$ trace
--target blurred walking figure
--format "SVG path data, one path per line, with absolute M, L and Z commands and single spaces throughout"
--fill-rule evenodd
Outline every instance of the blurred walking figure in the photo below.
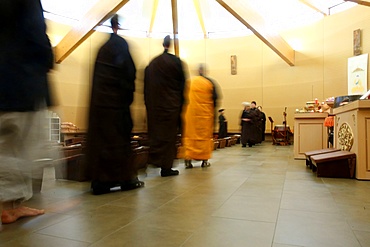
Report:
M 131 133 L 133 126 L 130 110 L 130 106 L 133 101 L 135 87 L 136 69 L 134 63 L 130 54 L 127 42 L 121 37 L 117 33 L 119 26 L 118 15 L 114 15 L 111 19 L 111 24 L 113 32 L 110 36 L 109 40 L 101 47 L 96 58 L 92 87 L 90 107 L 86 160 L 91 172 L 92 180 L 91 187 L 95 195 L 109 193 L 111 188 L 120 186 L 122 190 L 129 190 L 139 188 L 144 186 L 144 182 L 138 180 L 137 175 L 137 170 L 130 159 L 132 154 L 131 143 Z
M 218 97 L 215 83 L 209 78 L 205 76 L 205 70 L 204 65 L 199 65 L 199 75 L 187 81 L 185 95 L 186 103 L 184 109 L 184 115 L 183 142 L 185 149 L 185 168 L 193 168 L 191 160 L 202 160 L 201 168 L 210 166 L 208 160 L 211 156 L 213 148 L 213 140 L 212 142 L 214 128 L 215 116 L 215 109 Z
M 183 95 L 185 80 L 185 75 L 183 70 L 182 61 L 177 57 L 167 52 L 171 43 L 170 36 L 166 36 L 163 42 L 164 52 L 152 60 L 145 70 L 144 87 L 144 95 L 147 112 L 148 126 L 148 133 L 150 146 L 149 163 L 161 167 L 161 176 L 164 177 L 178 175 L 178 171 L 172 169 L 174 159 L 176 158 L 177 150 L 176 145 L 177 135 L 181 130 L 181 113 L 184 100 Z
M 1 214 L 0 225 L 1 231 L 1 223 L 6 224 L 11 223 L 22 217 L 33 216 L 43 214 L 45 211 L 22 206 L 22 202 L 31 198 L 33 194 L 32 185 L 33 173 L 44 167 L 37 167 L 37 161 L 44 157 L 47 137 L 46 107 L 51 105 L 47 76 L 48 71 L 53 67 L 53 55 L 51 45 L 46 32 L 46 26 L 44 20 L 42 7 L 39 0 L 1 0 L 0 5 L 0 20 L 2 24 L 0 31 L 0 210 Z

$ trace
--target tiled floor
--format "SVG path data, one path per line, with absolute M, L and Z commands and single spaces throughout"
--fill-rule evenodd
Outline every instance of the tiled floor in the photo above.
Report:
M 270 141 L 261 145 L 250 148 L 234 146 L 216 150 L 211 161 L 212 166 L 208 168 L 199 168 L 200 162 L 194 162 L 194 169 L 184 170 L 183 160 L 176 160 L 175 165 L 180 171 L 180 176 L 163 178 L 159 176 L 159 168 L 147 168 L 147 174 L 141 173 L 140 177 L 147 185 L 142 189 L 126 192 L 121 191 L 99 196 L 92 195 L 89 190 L 89 183 L 54 179 L 54 168 L 47 168 L 45 172 L 42 193 L 34 196 L 26 205 L 46 209 L 46 214 L 38 217 L 22 219 L 13 224 L 5 225 L 0 235 L 0 246 L 23 246 L 52 247 L 91 246 L 98 247 L 115 246 L 145 247 L 150 246 L 219 247 L 262 247 L 266 246 L 281 247 L 303 246 L 320 247 L 341 246 L 345 247 L 370 246 L 370 181 L 360 181 L 353 179 L 340 179 L 318 178 L 305 165 L 305 160 L 293 160 L 293 146 L 273 146 Z

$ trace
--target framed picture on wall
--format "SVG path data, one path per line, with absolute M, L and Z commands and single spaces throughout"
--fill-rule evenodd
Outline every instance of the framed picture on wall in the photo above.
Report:
M 353 31 L 353 55 L 356 56 L 361 54 L 361 30 L 359 29 Z
M 361 95 L 365 94 L 368 90 L 367 89 L 367 82 L 368 54 L 361 54 L 363 55 L 354 56 L 350 58 L 348 58 L 348 73 L 347 71 L 348 79 L 348 95 Z
M 231 55 L 231 73 L 232 75 L 236 75 L 237 73 L 237 59 L 236 55 Z

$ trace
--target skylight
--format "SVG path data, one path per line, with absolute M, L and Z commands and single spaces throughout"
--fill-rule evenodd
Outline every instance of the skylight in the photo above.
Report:
M 189 39 L 225 37 L 244 36 L 252 33 L 251 31 L 239 21 L 215 0 L 178 0 L 178 35 L 180 39 Z M 313 23 L 321 19 L 326 15 L 334 14 L 347 9 L 357 4 L 338 0 L 243 0 L 238 0 L 240 4 L 258 13 L 262 16 L 266 24 L 276 32 L 286 30 Z M 152 37 L 163 37 L 164 34 L 173 34 L 171 0 L 158 0 L 157 12 L 154 19 L 152 19 L 154 0 L 129 0 L 118 12 L 121 18 L 121 33 L 131 36 Z M 84 16 L 89 9 L 100 0 L 65 0 L 61 1 L 49 0 L 41 0 L 45 13 L 46 18 L 72 26 L 76 25 Z M 97 27 L 97 30 L 110 32 L 110 23 L 108 21 Z M 198 1 L 200 11 L 204 24 L 205 33 L 204 34 L 195 5 Z M 152 28 L 150 31 L 151 20 L 154 20 Z

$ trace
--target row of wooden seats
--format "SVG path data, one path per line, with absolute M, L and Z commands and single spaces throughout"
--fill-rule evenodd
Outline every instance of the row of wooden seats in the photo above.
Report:
M 219 138 L 221 139 L 215 138 L 214 141 L 214 150 L 218 149 L 216 148 L 220 148 L 231 147 L 233 145 L 235 145 L 238 141 L 240 137 L 239 135 L 234 135 L 232 136 L 227 137 L 223 138 Z
M 217 135 L 213 140 L 213 149 L 216 150 L 219 148 L 221 149 L 227 147 L 231 147 L 231 146 L 236 144 L 239 141 L 240 135 L 236 135 L 232 136 L 223 138 L 217 138 Z M 185 151 L 183 146 L 182 145 L 181 140 L 181 136 L 179 136 L 176 144 L 177 150 L 177 159 L 181 159 L 184 158 Z
M 57 166 L 56 173 L 56 178 L 63 179 L 78 181 L 85 181 L 89 180 L 88 171 L 87 165 L 84 159 L 84 155 L 85 141 L 83 138 L 78 137 L 65 141 L 65 146 L 61 148 L 65 156 L 61 159 L 57 161 L 61 163 Z M 146 168 L 148 160 L 150 147 L 143 145 L 146 139 L 147 138 L 133 138 L 131 145 L 133 154 L 130 160 L 138 170 Z M 239 140 L 240 136 L 236 135 L 220 139 L 215 139 L 214 143 L 215 143 L 214 149 L 229 147 L 236 144 Z M 178 142 L 177 146 L 180 148 L 182 143 Z
M 63 157 L 61 159 L 54 161 L 56 165 L 55 167 L 56 171 L 56 175 L 55 175 L 57 179 L 64 179 L 76 181 L 89 181 L 89 173 L 87 165 L 85 161 L 85 147 L 84 143 L 78 143 L 78 140 L 72 140 L 67 142 L 67 145 L 62 147 Z M 135 141 L 131 142 L 132 151 L 132 155 L 129 162 L 133 163 L 134 167 L 139 170 L 147 167 L 147 163 L 149 155 L 149 146 L 141 146 L 139 142 Z
M 64 179 L 76 181 L 85 181 L 89 180 L 87 165 L 85 161 L 85 154 L 84 156 L 85 151 L 86 141 L 84 137 L 75 137 L 64 141 L 64 145 L 61 149 L 62 154 L 62 158 L 54 161 L 55 165 L 55 175 L 56 179 Z
M 310 167 L 314 173 L 315 171 L 318 177 L 345 178 L 354 178 L 355 174 L 356 160 L 356 154 L 349 151 L 346 151 L 334 148 L 328 148 L 324 149 L 311 151 L 305 153 L 306 161 L 306 166 Z

